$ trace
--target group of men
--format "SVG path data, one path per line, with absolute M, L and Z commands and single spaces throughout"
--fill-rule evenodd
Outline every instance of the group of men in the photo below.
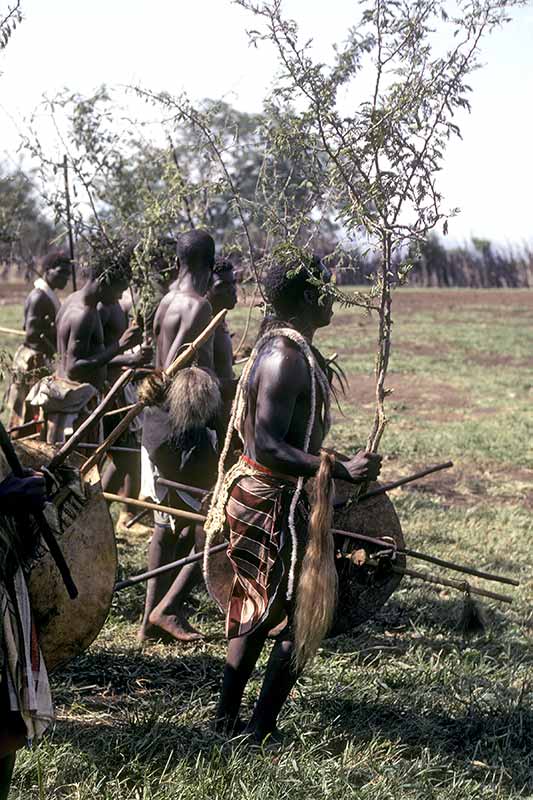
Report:
M 317 258 L 308 258 L 297 264 L 274 264 L 265 275 L 262 288 L 271 309 L 238 385 L 235 378 L 231 337 L 225 322 L 199 350 L 193 364 L 163 386 L 160 398 L 145 410 L 141 431 L 128 433 L 141 443 L 141 456 L 115 451 L 103 475 L 103 484 L 130 497 L 140 494 L 166 506 L 197 511 L 197 499 L 161 480 L 215 491 L 206 528 L 208 542 L 220 521 L 220 508 L 230 544 L 228 554 L 234 572 L 225 628 L 230 643 L 216 719 L 217 728 L 233 735 L 243 731 L 255 741 L 277 737 L 277 717 L 301 670 L 302 661 L 294 658 L 294 619 L 298 612 L 300 576 L 305 569 L 308 521 L 311 511 L 302 481 L 315 477 L 322 465 L 321 447 L 328 428 L 330 369 L 312 342 L 316 330 L 331 321 L 333 299 L 327 288 L 332 275 Z M 116 264 L 90 263 L 84 285 L 57 308 L 52 296 L 55 288 L 65 287 L 66 263 L 61 253 L 46 259 L 43 282 L 35 287 L 25 307 L 25 348 L 43 355 L 38 368 L 47 367 L 57 341 L 56 370 L 29 387 L 19 373 L 12 388 L 13 407 L 12 428 L 25 423 L 29 414 L 23 403 L 42 408 L 49 442 L 62 443 L 124 366 L 144 368 L 159 377 L 182 350 L 202 332 L 220 308 L 233 308 L 237 301 L 235 276 L 230 262 L 215 259 L 215 242 L 206 231 L 194 230 L 179 236 L 174 257 L 161 258 L 154 271 L 160 299 L 153 307 L 153 329 L 142 331 L 136 323 L 127 323 L 134 297 L 126 255 Z M 190 641 L 200 637 L 183 615 L 184 600 L 199 577 L 197 564 L 149 580 L 139 637 Z M 163 512 L 156 512 L 148 557 L 150 571 L 186 555 L 195 548 L 196 528 Z M 381 458 L 362 451 L 346 461 L 328 455 L 328 477 L 359 483 L 377 478 Z M 241 723 L 239 713 L 244 690 L 269 634 L 275 629 L 276 635 L 259 697 L 249 724 Z

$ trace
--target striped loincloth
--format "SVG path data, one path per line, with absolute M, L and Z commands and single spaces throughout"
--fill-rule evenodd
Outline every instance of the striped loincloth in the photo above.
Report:
M 226 508 L 226 518 L 230 531 L 230 545 L 227 552 L 235 573 L 230 596 L 226 621 L 226 636 L 230 638 L 246 635 L 254 631 L 267 617 L 275 600 L 288 605 L 286 598 L 291 551 L 291 535 L 289 525 L 289 513 L 291 501 L 295 490 L 295 484 L 290 478 L 274 475 L 264 468 L 259 467 L 258 474 L 240 477 L 232 486 Z M 308 509 L 307 497 L 303 494 L 297 508 L 297 529 L 299 536 L 299 548 L 304 546 L 306 537 Z

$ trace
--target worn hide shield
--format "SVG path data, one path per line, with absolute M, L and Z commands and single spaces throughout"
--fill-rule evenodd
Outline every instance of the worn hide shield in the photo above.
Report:
M 368 555 L 380 549 L 368 543 L 345 537 L 336 536 L 335 541 L 338 558 L 336 562 L 339 579 L 338 602 L 334 623 L 330 636 L 334 636 L 348 632 L 357 626 L 373 618 L 400 584 L 402 576 L 387 569 L 387 561 L 379 571 L 364 565 L 358 566 L 348 557 L 353 551 L 364 549 Z M 377 538 L 391 537 L 400 549 L 405 545 L 400 522 L 391 500 L 384 494 L 361 502 L 349 505 L 346 509 L 338 508 L 334 514 L 334 528 Z M 353 495 L 354 485 L 343 481 L 335 481 L 335 503 L 346 501 Z M 394 562 L 395 566 L 405 568 L 405 557 L 398 555 Z M 378 488 L 380 484 L 376 482 L 370 485 L 370 489 Z
M 46 550 L 29 573 L 28 584 L 30 599 L 41 646 L 47 669 L 51 671 L 69 661 L 87 648 L 102 629 L 110 608 L 117 571 L 117 557 L 113 524 L 106 502 L 101 493 L 98 470 L 94 469 L 85 477 L 85 496 L 81 499 L 66 488 L 59 491 L 53 499 L 63 526 L 62 532 L 56 537 L 79 593 L 75 600 L 70 599 L 54 561 Z M 40 442 L 16 441 L 15 446 L 19 459 L 24 466 L 37 469 L 50 461 L 55 451 L 53 447 Z M 78 467 L 84 460 L 74 454 L 68 461 L 69 466 Z

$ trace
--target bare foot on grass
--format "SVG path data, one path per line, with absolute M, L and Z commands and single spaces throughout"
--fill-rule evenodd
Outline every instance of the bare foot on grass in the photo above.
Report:
M 190 642 L 204 639 L 204 635 L 195 629 L 184 617 L 180 617 L 176 615 L 170 615 L 158 614 L 156 609 L 150 613 L 148 620 L 148 625 L 144 625 L 141 629 L 139 636 L 140 640 L 155 639 L 165 640 L 172 639 L 184 642 Z

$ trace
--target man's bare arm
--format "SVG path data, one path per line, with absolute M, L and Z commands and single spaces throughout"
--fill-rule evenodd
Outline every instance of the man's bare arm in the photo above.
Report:
M 142 346 L 141 349 L 133 353 L 126 353 L 115 356 L 109 363 L 110 366 L 130 367 L 131 368 L 139 367 L 148 365 L 152 362 L 153 356 L 153 348 L 150 346 Z
M 295 410 L 298 398 L 309 391 L 309 369 L 299 352 L 288 350 L 282 353 L 276 353 L 266 359 L 260 375 L 256 402 L 255 425 L 255 445 L 257 458 L 263 465 L 276 471 L 295 476 L 311 477 L 316 474 L 320 465 L 320 457 L 306 452 L 286 442 Z M 381 457 L 364 452 L 360 452 L 346 462 L 335 461 L 333 477 L 357 483 L 367 480 L 374 480 L 379 473 Z

